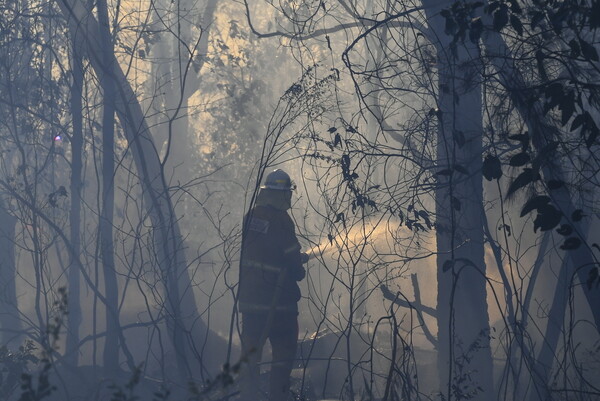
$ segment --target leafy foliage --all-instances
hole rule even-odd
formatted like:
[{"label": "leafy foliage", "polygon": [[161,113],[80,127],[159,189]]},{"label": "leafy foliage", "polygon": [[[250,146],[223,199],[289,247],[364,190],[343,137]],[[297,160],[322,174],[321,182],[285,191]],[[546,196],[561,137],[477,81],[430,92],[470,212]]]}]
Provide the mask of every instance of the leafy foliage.
[{"label": "leafy foliage", "polygon": [[33,354],[36,348],[32,341],[27,341],[15,352],[10,351],[5,345],[0,348],[0,398],[5,399],[10,399],[18,386],[22,376],[27,374],[28,370],[27,364],[35,364],[39,363],[39,359]]},{"label": "leafy foliage", "polygon": [[[522,150],[504,160],[492,155],[485,156],[482,173],[487,180],[498,179],[502,176],[502,165],[523,169],[510,184],[507,191],[509,197],[526,188],[535,188],[538,193],[541,187],[534,185],[541,179],[541,170],[565,156],[565,145],[574,141],[571,133],[578,135],[583,146],[591,151],[597,146],[600,133],[598,121],[589,110],[600,107],[600,95],[594,81],[593,64],[599,60],[594,33],[600,24],[596,13],[600,9],[597,1],[589,2],[566,1],[562,2],[535,2],[526,4],[511,0],[494,0],[486,3],[476,2],[455,2],[450,8],[443,10],[441,14],[446,20],[446,33],[452,35],[454,45],[464,42],[467,36],[472,43],[479,43],[483,36],[494,32],[517,35],[513,41],[526,43],[534,60],[538,75],[531,82],[531,87],[511,88],[522,92],[531,106],[539,99],[543,106],[541,110],[545,117],[550,119],[557,118],[561,131],[535,134],[544,138],[545,146],[536,145],[537,153],[531,151],[531,138],[529,133],[508,135],[508,139],[521,142]],[[545,204],[529,203],[524,206],[522,216],[533,210],[538,210],[538,216],[534,223],[534,230],[545,230],[555,227],[559,220],[559,214],[551,204],[549,193],[535,198],[535,202]],[[539,40],[541,34],[544,38],[566,38],[564,47],[550,45],[547,41]],[[552,178],[547,181],[546,190],[551,191],[564,187],[564,183]],[[556,74],[558,63],[568,66],[568,73]],[[568,242],[562,249],[573,249],[574,242]]]},{"label": "leafy foliage", "polygon": [[490,154],[489,153],[483,161],[482,172],[483,176],[489,181],[496,179],[500,179],[502,176],[502,171],[501,162],[499,158]]},{"label": "leafy foliage", "polygon": [[[490,108],[487,140],[481,174],[489,181],[506,176],[507,190],[499,196],[510,200],[509,205],[515,201],[521,217],[526,219],[516,225],[533,223],[533,233],[557,231],[543,235],[544,241],[551,237],[558,241],[557,251],[571,252],[570,262],[575,261],[578,281],[587,286],[586,293],[598,330],[597,291],[587,291],[598,286],[598,255],[590,255],[589,237],[595,230],[588,234],[588,220],[599,211],[594,198],[600,185],[597,179],[600,94],[598,84],[598,16],[592,16],[592,10],[599,11],[598,1],[539,1],[527,2],[491,0],[485,4],[455,2],[440,14],[446,19],[446,33],[453,36],[452,45],[456,47],[463,43],[468,53],[476,43],[481,57],[473,57],[473,63],[482,63],[484,96],[483,109]],[[507,227],[507,209],[503,208],[499,231]],[[493,79],[489,80],[489,73],[498,75],[500,84]],[[446,261],[444,271],[453,267],[452,261]],[[462,58],[456,57],[456,63],[468,64]],[[549,366],[552,362],[550,357],[541,366]],[[508,258],[498,257],[499,266]],[[513,304],[518,308],[523,305],[518,301]],[[523,332],[519,327],[511,333]],[[491,193],[497,189],[489,185]],[[551,264],[546,255],[545,263]],[[559,290],[565,283],[559,282]],[[499,245],[498,255],[503,251]],[[521,290],[514,287],[515,294]]]}]

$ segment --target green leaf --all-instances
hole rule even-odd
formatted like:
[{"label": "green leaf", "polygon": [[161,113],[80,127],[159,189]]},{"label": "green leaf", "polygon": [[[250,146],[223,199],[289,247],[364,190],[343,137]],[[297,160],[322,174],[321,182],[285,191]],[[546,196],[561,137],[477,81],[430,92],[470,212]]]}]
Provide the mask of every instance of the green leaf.
[{"label": "green leaf", "polygon": [[587,111],[583,113],[576,116],[573,120],[570,129],[571,133],[577,129],[582,126],[586,123],[588,119],[589,114]]},{"label": "green leaf", "polygon": [[539,195],[531,198],[526,202],[521,212],[520,217],[522,217],[534,210],[538,210],[546,205],[551,201],[550,197],[543,195]]},{"label": "green leaf", "polygon": [[534,30],[539,23],[544,19],[544,15],[543,12],[539,11],[535,11],[531,13],[531,20],[530,25],[532,30]]},{"label": "green leaf", "polygon": [[561,122],[563,126],[567,123],[575,111],[575,100],[573,91],[568,91],[562,98],[559,105],[562,112]]},{"label": "green leaf", "polygon": [[490,1],[488,6],[486,8],[488,9],[486,10],[488,14],[492,14],[495,10],[497,10],[500,5],[500,2],[495,0],[491,1]]},{"label": "green leaf", "polygon": [[341,137],[339,133],[336,133],[335,138],[334,136],[334,141],[333,146],[336,147],[338,146],[336,145],[341,145]]},{"label": "green leaf", "polygon": [[529,168],[525,168],[524,170],[510,185],[507,192],[507,196],[511,195],[519,189],[539,179],[540,177],[538,172],[533,170]]},{"label": "green leaf", "polygon": [[494,30],[499,32],[505,27],[508,22],[509,18],[508,13],[508,7],[504,4],[500,4],[497,9],[493,13],[493,26]]},{"label": "green leaf", "polygon": [[521,152],[511,157],[509,164],[511,166],[518,167],[522,166],[526,164],[530,161],[530,157],[528,153],[526,152]]},{"label": "green leaf", "polygon": [[522,151],[525,152],[529,147],[530,141],[530,137],[528,132],[521,134],[508,135],[508,139],[514,140],[520,142],[522,146]]},{"label": "green leaf", "polygon": [[556,34],[560,36],[561,35],[566,15],[565,10],[559,8],[555,13],[553,9],[547,9],[548,18],[551,25]]},{"label": "green leaf", "polygon": [[512,14],[510,16],[510,23],[512,27],[517,33],[520,36],[524,35],[523,34],[523,25],[521,21],[516,15]]},{"label": "green leaf", "polygon": [[545,88],[545,95],[548,97],[559,97],[563,96],[563,85],[559,82],[553,82]]},{"label": "green leaf", "polygon": [[560,222],[562,218],[562,213],[553,206],[549,204],[546,205],[538,209],[538,214],[534,222],[534,232],[537,232],[538,227],[542,231],[547,231],[552,229],[557,226]]},{"label": "green leaf", "polygon": [[472,19],[470,26],[469,33],[469,38],[472,43],[476,44],[478,43],[484,28],[483,23],[480,17],[475,17],[477,18]]},{"label": "green leaf", "polygon": [[569,42],[570,50],[571,48],[570,57],[573,58],[578,58],[581,54],[581,48],[577,40],[573,39]]},{"label": "green leaf", "polygon": [[570,235],[573,231],[573,229],[571,225],[567,224],[562,224],[561,227],[560,227],[556,230],[558,234],[565,236],[566,236]]},{"label": "green leaf", "polygon": [[564,243],[560,247],[561,249],[566,250],[573,250],[579,248],[582,242],[581,241],[578,237],[571,237],[566,239]]},{"label": "green leaf", "polygon": [[581,209],[576,209],[576,210],[572,212],[571,218],[574,222],[578,222],[582,220],[582,219],[585,215]]},{"label": "green leaf", "polygon": [[418,216],[422,218],[424,218],[423,219],[428,227],[429,228],[433,227],[432,226],[429,216],[429,215],[425,210],[421,210],[418,212]]},{"label": "green leaf", "polygon": [[469,259],[465,258],[458,258],[454,259],[450,259],[445,261],[442,268],[443,272],[446,272],[454,267],[458,262],[462,262],[464,267],[465,266],[470,266],[476,268],[477,268],[473,262]]},{"label": "green leaf", "polygon": [[510,8],[513,14],[520,14],[522,13],[522,9],[517,0],[511,0],[510,3]]},{"label": "green leaf", "polygon": [[498,179],[502,177],[502,173],[501,164],[500,160],[495,156],[488,154],[483,162],[482,169],[482,175],[489,181],[494,179]]},{"label": "green leaf", "polygon": [[599,61],[599,58],[598,53],[594,46],[588,43],[582,39],[580,39],[580,43],[581,49],[582,54],[586,59],[594,61]]}]

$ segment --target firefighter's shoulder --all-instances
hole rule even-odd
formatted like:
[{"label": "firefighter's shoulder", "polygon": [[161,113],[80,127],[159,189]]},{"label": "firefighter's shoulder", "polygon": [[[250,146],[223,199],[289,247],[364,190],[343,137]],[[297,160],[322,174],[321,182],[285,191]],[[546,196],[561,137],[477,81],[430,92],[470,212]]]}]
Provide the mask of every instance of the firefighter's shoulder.
[{"label": "firefighter's shoulder", "polygon": [[248,230],[251,231],[263,234],[268,234],[271,223],[269,217],[261,207],[256,207],[251,211],[247,217]]}]

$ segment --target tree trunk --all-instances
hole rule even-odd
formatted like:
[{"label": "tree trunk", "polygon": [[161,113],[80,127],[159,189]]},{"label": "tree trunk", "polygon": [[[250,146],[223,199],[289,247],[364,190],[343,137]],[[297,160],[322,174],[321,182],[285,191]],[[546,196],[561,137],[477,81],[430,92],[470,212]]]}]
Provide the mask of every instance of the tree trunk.
[{"label": "tree trunk", "polygon": [[99,228],[105,295],[107,301],[105,315],[106,333],[103,354],[103,363],[106,375],[115,375],[119,367],[119,345],[118,341],[120,329],[118,303],[118,286],[115,268],[113,234],[114,206],[114,133],[116,92],[114,78],[112,74],[114,58],[113,39],[111,34],[106,0],[99,0],[97,4],[98,25],[102,46],[101,51],[103,64],[98,72],[103,93],[102,144],[102,195],[101,213],[99,219]]},{"label": "tree trunk", "polygon": [[[113,54],[111,56],[112,74],[117,84],[116,112],[121,122],[138,171],[152,224],[158,260],[165,292],[164,316],[173,346],[178,370],[176,379],[183,381],[192,376],[201,374],[207,370],[213,373],[219,366],[219,362],[225,355],[226,345],[225,341],[209,329],[200,317],[195,301],[191,282],[184,253],[184,246],[157,150],[152,140],[150,132],[139,103],[132,88]],[[77,34],[95,71],[100,74],[105,63],[100,60],[102,47],[98,33],[98,22],[86,12],[83,3],[77,0],[60,0],[59,4],[73,33]]]},{"label": "tree trunk", "polygon": [[482,209],[483,193],[481,168],[482,164],[482,139],[483,129],[481,88],[478,80],[472,78],[480,73],[480,66],[476,61],[477,49],[469,43],[457,46],[455,55],[451,53],[450,37],[444,33],[444,19],[438,14],[441,8],[451,6],[450,1],[441,5],[425,1],[424,5],[427,13],[427,19],[435,36],[438,56],[438,119],[437,156],[438,186],[436,190],[436,220],[438,299],[437,305],[438,321],[438,366],[441,386],[445,386],[446,400],[469,398],[488,401],[493,393],[493,371],[489,337],[489,321],[486,296],[486,268],[484,260],[484,238]]},{"label": "tree trunk", "polygon": [[22,334],[22,328],[17,301],[16,290],[15,250],[14,247],[16,218],[8,212],[2,200],[0,200],[0,345],[5,345],[15,349],[19,347]]},{"label": "tree trunk", "polygon": [[[82,163],[83,141],[82,95],[84,75],[82,58],[79,49],[73,43],[72,68],[73,81],[71,89],[71,114],[73,123],[71,139],[71,174],[70,183],[71,201],[69,214],[70,238],[75,255],[79,255],[81,250],[80,237],[81,213]],[[69,364],[76,367],[78,363],[78,359],[80,335],[79,331],[82,319],[80,299],[80,274],[78,265],[71,254],[69,262],[68,281],[68,308],[69,312],[66,339],[65,361]]]}]

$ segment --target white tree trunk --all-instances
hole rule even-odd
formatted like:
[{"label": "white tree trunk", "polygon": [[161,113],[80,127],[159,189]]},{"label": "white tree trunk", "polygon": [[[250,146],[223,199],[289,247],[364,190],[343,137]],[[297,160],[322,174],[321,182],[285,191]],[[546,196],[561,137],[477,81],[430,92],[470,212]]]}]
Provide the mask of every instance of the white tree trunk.
[{"label": "white tree trunk", "polygon": [[98,25],[99,29],[98,34],[102,39],[102,59],[105,64],[98,73],[103,94],[102,129],[102,195],[101,212],[99,218],[99,232],[101,248],[101,256],[106,298],[105,313],[106,334],[104,343],[103,358],[103,366],[106,375],[116,375],[119,368],[119,347],[120,327],[118,301],[118,285],[115,268],[113,233],[114,215],[114,179],[115,175],[114,162],[115,155],[114,150],[116,84],[112,72],[115,67],[111,65],[114,61],[113,39],[111,34],[106,0],[98,0],[97,5]]},{"label": "white tree trunk", "polygon": [[438,175],[438,187],[436,191],[436,219],[438,298],[437,306],[438,320],[438,366],[442,389],[448,399],[472,396],[476,400],[490,400],[493,393],[493,370],[489,337],[489,320],[486,296],[486,266],[484,260],[484,240],[482,207],[483,193],[481,168],[482,164],[482,139],[483,129],[481,88],[476,77],[480,72],[480,65],[476,61],[476,48],[468,43],[457,46],[456,56],[451,55],[450,46],[451,37],[444,33],[444,19],[438,14],[442,7],[450,8],[451,2],[439,3],[424,1],[428,22],[435,36],[432,42],[436,43],[438,55],[438,116],[437,171],[448,171]]},{"label": "white tree trunk", "polygon": [[[70,238],[75,255],[79,255],[81,250],[80,241],[82,173],[83,131],[82,98],[84,76],[82,56],[74,45],[72,64],[73,83],[71,90],[71,114],[73,123],[71,139],[71,172],[70,183],[71,201],[69,214]],[[79,331],[82,319],[80,293],[80,273],[78,263],[70,253],[68,276],[68,289],[69,309],[66,342],[65,361],[73,366],[77,366],[78,359],[80,335]]]}]

